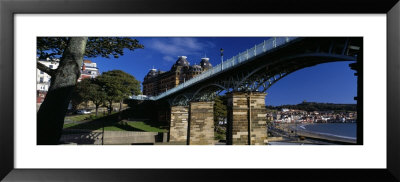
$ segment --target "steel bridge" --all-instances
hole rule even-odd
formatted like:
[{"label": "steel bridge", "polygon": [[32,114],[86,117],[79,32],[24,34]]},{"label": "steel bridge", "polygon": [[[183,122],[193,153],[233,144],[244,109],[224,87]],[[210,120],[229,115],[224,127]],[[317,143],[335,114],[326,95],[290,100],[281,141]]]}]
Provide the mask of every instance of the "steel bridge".
[{"label": "steel bridge", "polygon": [[361,72],[363,38],[360,37],[274,37],[246,50],[201,74],[157,96],[132,96],[132,100],[145,100],[152,101],[156,106],[166,102],[169,108],[165,112],[160,109],[154,109],[158,116],[163,111],[166,119],[170,124],[169,141],[182,142],[189,144],[214,144],[214,134],[213,101],[218,94],[225,92],[227,96],[228,115],[227,138],[227,144],[240,145],[262,145],[268,142],[266,134],[266,127],[265,92],[274,84],[289,74],[301,69],[323,63],[342,61],[355,61],[349,67]]},{"label": "steel bridge", "polygon": [[362,38],[356,37],[352,38],[332,37],[318,37],[312,38],[290,37],[275,37],[267,40],[217,65],[202,74],[156,96],[132,96],[131,99],[138,100],[158,100],[167,99],[171,105],[186,105],[190,101],[201,101],[213,99],[219,93],[223,91],[229,92],[238,91],[266,92],[272,85],[284,77],[291,73],[301,69],[323,63],[339,61],[356,61],[362,42]]}]

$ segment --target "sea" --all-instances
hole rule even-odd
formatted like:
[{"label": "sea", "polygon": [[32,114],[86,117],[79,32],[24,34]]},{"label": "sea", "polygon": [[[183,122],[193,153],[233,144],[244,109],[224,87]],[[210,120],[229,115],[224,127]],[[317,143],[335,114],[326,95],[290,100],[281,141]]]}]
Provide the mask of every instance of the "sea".
[{"label": "sea", "polygon": [[356,129],[357,131],[357,124],[355,123],[315,123],[313,124],[298,124],[298,129],[322,134],[333,135],[349,138],[353,138],[356,139],[357,134]]}]

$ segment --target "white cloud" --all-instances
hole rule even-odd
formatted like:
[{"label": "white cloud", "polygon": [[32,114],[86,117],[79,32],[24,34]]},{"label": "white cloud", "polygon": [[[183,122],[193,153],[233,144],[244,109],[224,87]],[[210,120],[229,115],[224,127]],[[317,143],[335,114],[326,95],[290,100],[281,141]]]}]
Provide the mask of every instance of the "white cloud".
[{"label": "white cloud", "polygon": [[215,47],[215,44],[211,42],[207,41],[203,42],[195,38],[185,37],[175,37],[173,38],[155,38],[146,43],[146,48],[152,49],[157,51],[164,55],[163,59],[167,61],[176,61],[178,56],[201,55],[204,54],[204,53],[207,48],[211,48]]},{"label": "white cloud", "polygon": [[171,56],[165,56],[164,55],[163,60],[170,62],[173,62],[177,60],[175,59]]}]

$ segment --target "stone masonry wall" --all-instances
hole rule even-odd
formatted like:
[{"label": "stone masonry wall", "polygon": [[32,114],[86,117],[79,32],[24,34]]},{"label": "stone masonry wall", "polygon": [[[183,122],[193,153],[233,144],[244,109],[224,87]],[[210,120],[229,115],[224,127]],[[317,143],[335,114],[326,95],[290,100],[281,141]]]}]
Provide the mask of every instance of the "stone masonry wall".
[{"label": "stone masonry wall", "polygon": [[267,141],[267,126],[265,102],[265,98],[266,94],[264,93],[253,93],[249,95],[250,103],[250,110],[251,122],[250,131],[251,137],[250,144],[253,145],[264,145]]},{"label": "stone masonry wall", "polygon": [[248,110],[247,95],[246,93],[238,92],[233,92],[235,93],[228,94],[228,126],[229,124],[228,129],[227,144],[236,145],[247,145],[249,140],[248,135]]},{"label": "stone masonry wall", "polygon": [[267,137],[266,119],[265,98],[266,93],[253,93],[239,92],[236,92],[228,94],[228,119],[227,144],[234,145],[264,145],[266,141]]},{"label": "stone masonry wall", "polygon": [[189,123],[190,127],[189,131],[190,135],[188,140],[188,144],[191,145],[213,145],[214,143],[214,125],[213,108],[214,102],[191,102],[190,105],[190,119]]},{"label": "stone masonry wall", "polygon": [[170,142],[186,142],[187,140],[188,126],[188,106],[172,106],[171,109],[171,117],[169,139]]}]

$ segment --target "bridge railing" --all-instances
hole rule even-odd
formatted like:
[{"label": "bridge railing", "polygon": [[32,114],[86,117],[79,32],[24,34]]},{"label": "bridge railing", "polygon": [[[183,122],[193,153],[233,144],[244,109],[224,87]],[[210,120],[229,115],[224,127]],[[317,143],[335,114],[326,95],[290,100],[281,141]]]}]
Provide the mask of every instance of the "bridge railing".
[{"label": "bridge railing", "polygon": [[149,96],[151,97],[143,95],[139,95],[139,96],[134,95],[129,97],[131,98],[129,99],[140,100],[155,100],[155,97]]},{"label": "bridge railing", "polygon": [[245,51],[240,53],[225,61],[221,64],[219,64],[197,76],[165,92],[164,92],[157,96],[153,97],[141,97],[141,100],[157,100],[169,95],[177,91],[190,86],[198,82],[213,76],[221,72],[232,68],[238,65],[248,61],[252,58],[259,55],[264,54],[278,47],[299,38],[297,37],[273,37]]}]

